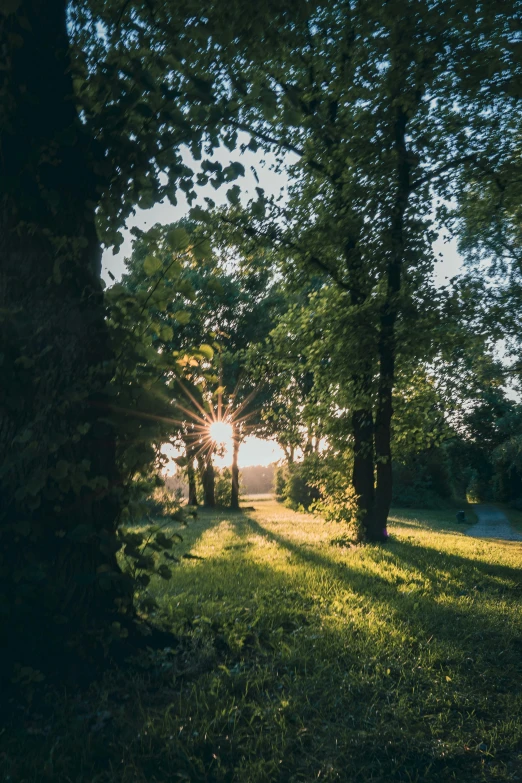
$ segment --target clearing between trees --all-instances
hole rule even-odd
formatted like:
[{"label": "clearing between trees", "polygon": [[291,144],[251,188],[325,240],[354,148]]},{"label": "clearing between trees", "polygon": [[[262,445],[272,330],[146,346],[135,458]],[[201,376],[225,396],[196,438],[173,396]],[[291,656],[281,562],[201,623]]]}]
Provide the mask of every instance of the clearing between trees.
[{"label": "clearing between trees", "polygon": [[393,515],[388,546],[352,546],[340,534],[340,527],[307,514],[297,514],[270,500],[255,501],[255,512],[204,512],[188,527],[176,555],[186,554],[168,582],[156,577],[151,586],[162,610],[156,615],[184,641],[179,650],[149,652],[125,670],[112,670],[86,694],[70,692],[52,696],[52,706],[35,689],[33,707],[20,706],[20,723],[5,727],[2,739],[3,780],[90,783],[162,783],[177,780],[253,783],[312,781],[516,781],[522,767],[522,670],[521,543],[468,538],[450,512],[400,511]]}]

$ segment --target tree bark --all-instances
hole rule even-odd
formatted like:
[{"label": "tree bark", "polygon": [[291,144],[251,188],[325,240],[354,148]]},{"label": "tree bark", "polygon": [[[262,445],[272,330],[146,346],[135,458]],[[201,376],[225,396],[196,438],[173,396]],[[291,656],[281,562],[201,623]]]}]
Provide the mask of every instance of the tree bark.
[{"label": "tree bark", "polygon": [[354,443],[354,455],[352,477],[352,483],[356,497],[358,520],[362,529],[366,531],[374,510],[374,434],[373,417],[371,409],[359,409],[352,412],[352,428]]},{"label": "tree bark", "polygon": [[410,179],[410,166],[406,141],[407,114],[399,105],[396,110],[395,131],[395,146],[397,157],[397,189],[391,222],[391,251],[387,269],[387,286],[385,300],[381,309],[378,349],[379,357],[379,378],[375,427],[375,444],[377,475],[374,513],[368,535],[371,540],[385,540],[387,536],[386,526],[391,505],[393,486],[391,441],[392,437],[393,395],[395,380],[396,340],[396,323],[399,311],[402,271],[405,247],[404,236],[404,222],[411,190]]},{"label": "tree bark", "polygon": [[232,426],[232,435],[233,455],[231,471],[232,476],[231,479],[231,499],[230,508],[233,510],[239,510],[239,477],[238,454],[240,442],[239,432],[237,427],[234,423]]},{"label": "tree bark", "polygon": [[194,457],[189,455],[187,463],[188,494],[188,506],[197,506],[198,504],[197,494],[196,473],[194,467]]},{"label": "tree bark", "polygon": [[204,506],[208,508],[215,508],[216,503],[215,498],[215,474],[211,456],[211,454],[202,460],[200,468],[204,495]]},{"label": "tree bark", "polygon": [[116,465],[115,434],[105,410],[105,389],[113,370],[100,280],[101,252],[95,229],[97,190],[92,147],[78,118],[73,96],[66,26],[66,0],[25,0],[15,13],[0,12],[0,48],[3,52],[0,85],[2,100],[0,136],[0,173],[3,191],[0,206],[0,354],[4,354],[0,398],[0,534],[3,542],[0,557],[0,593],[6,618],[3,627],[16,660],[22,661],[38,637],[40,652],[68,638],[103,627],[124,603],[130,612],[130,587],[117,565],[115,535],[120,481]]},{"label": "tree bark", "polygon": [[[355,493],[358,519],[361,533],[367,538],[374,515],[375,493],[375,471],[374,426],[372,406],[372,365],[365,356],[358,372],[353,374],[352,381],[354,396],[354,408],[351,416],[352,432],[354,444],[353,455],[352,485]],[[366,275],[358,245],[358,237],[351,237],[345,247],[346,264],[349,270],[350,288],[350,302],[353,308],[361,308],[368,300],[368,285],[366,281]],[[367,331],[367,325],[359,320],[358,328],[362,335]]]}]

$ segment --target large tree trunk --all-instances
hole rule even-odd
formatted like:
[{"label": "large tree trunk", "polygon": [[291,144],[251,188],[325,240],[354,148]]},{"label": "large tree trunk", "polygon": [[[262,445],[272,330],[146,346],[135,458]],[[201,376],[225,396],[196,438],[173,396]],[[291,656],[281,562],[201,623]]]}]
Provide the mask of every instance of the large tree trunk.
[{"label": "large tree trunk", "polygon": [[411,190],[410,181],[410,166],[406,141],[407,114],[400,105],[396,108],[395,133],[395,148],[397,156],[397,188],[391,226],[391,250],[387,270],[387,282],[386,297],[381,309],[378,351],[379,355],[379,381],[375,427],[375,446],[377,469],[377,481],[374,513],[368,535],[371,540],[385,540],[387,536],[387,522],[391,504],[393,487],[391,442],[392,438],[393,394],[395,379],[396,345],[396,324],[400,303],[402,268],[405,247],[404,236],[404,222]]},{"label": "large tree trunk", "polygon": [[232,427],[232,433],[233,455],[231,471],[232,476],[231,479],[231,499],[230,508],[233,510],[239,510],[239,475],[238,456],[240,440],[238,429],[235,423]]},{"label": "large tree trunk", "polygon": [[17,662],[28,656],[35,638],[42,652],[86,632],[100,629],[124,602],[130,607],[130,587],[117,566],[115,536],[119,479],[116,465],[114,432],[104,409],[104,389],[113,371],[100,282],[100,249],[94,223],[97,194],[90,146],[77,115],[72,92],[66,28],[66,0],[24,0],[15,14],[0,13],[0,47],[2,51],[0,133],[0,174],[3,188],[0,204],[0,353],[3,357],[0,397],[0,589],[3,632]]},{"label": "large tree trunk", "polygon": [[[362,355],[358,371],[352,375],[353,399],[353,410],[351,416],[352,433],[354,442],[353,455],[352,485],[354,490],[360,534],[368,538],[368,532],[371,527],[374,514],[375,492],[374,459],[375,455],[374,444],[374,426],[372,406],[372,385],[373,365],[367,360],[371,353],[371,348],[366,349],[361,341]],[[350,302],[353,308],[362,308],[367,301],[369,292],[366,272],[358,245],[358,237],[354,236],[346,243],[345,250],[346,265],[349,271],[350,287]],[[357,315],[358,321],[356,326],[360,335],[367,335],[368,327],[363,316]]]}]

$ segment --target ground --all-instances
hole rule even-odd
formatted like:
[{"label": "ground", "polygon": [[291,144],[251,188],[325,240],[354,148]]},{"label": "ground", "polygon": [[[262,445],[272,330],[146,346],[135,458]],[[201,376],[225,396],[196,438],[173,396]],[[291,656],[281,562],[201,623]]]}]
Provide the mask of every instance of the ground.
[{"label": "ground", "polygon": [[[252,783],[327,781],[362,782],[522,781],[522,544],[467,537],[452,512],[396,511],[390,523],[391,542],[383,546],[352,546],[342,529],[309,515],[297,514],[269,500],[255,500],[255,510],[237,514],[203,512],[185,532],[178,554],[188,554],[169,581],[158,580],[151,586],[162,607],[153,619],[173,629],[184,641],[182,651],[168,650],[144,656],[125,671],[111,672],[86,695],[66,693],[54,698],[53,711],[4,728],[2,753],[6,780],[29,783],[51,780],[60,783],[165,783],[176,780]],[[20,713],[31,713],[23,704]]]},{"label": "ground", "polygon": [[482,538],[496,538],[508,541],[522,541],[522,534],[518,532],[514,529],[505,513],[501,509],[488,505],[478,505],[473,508],[477,516],[477,523],[471,526],[466,532],[467,535]]}]

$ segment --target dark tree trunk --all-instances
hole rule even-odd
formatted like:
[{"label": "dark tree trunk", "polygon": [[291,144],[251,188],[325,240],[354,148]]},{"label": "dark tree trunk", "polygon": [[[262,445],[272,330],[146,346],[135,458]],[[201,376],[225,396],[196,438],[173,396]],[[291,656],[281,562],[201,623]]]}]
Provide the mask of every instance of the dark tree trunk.
[{"label": "dark tree trunk", "polygon": [[381,320],[381,335],[379,344],[380,370],[376,417],[375,428],[376,471],[377,479],[374,512],[366,534],[370,540],[382,540],[386,538],[387,521],[391,504],[393,487],[391,442],[393,410],[392,399],[394,385],[395,367],[395,318],[391,307],[384,311]]},{"label": "dark tree trunk", "polygon": [[352,427],[354,442],[354,456],[352,478],[352,482],[355,493],[359,522],[362,529],[366,531],[374,510],[374,433],[373,418],[371,409],[359,409],[352,412]]},{"label": "dark tree trunk", "polygon": [[194,456],[188,456],[187,467],[188,491],[188,505],[193,506],[198,506],[197,492],[196,473],[194,467]]},{"label": "dark tree trunk", "polygon": [[392,218],[391,233],[391,251],[387,271],[387,284],[386,297],[380,312],[380,328],[378,349],[379,355],[379,380],[375,428],[375,444],[377,471],[377,481],[375,499],[375,509],[368,535],[371,540],[382,540],[386,538],[386,526],[391,505],[393,488],[391,440],[392,436],[393,402],[393,393],[395,381],[396,345],[396,323],[399,311],[402,269],[404,254],[404,221],[411,189],[410,182],[410,166],[406,144],[407,115],[402,108],[398,106],[395,124],[395,147],[397,155],[397,190]]},{"label": "dark tree trunk", "polygon": [[41,651],[101,626],[117,611],[116,600],[130,608],[130,588],[116,564],[114,536],[118,512],[115,437],[104,408],[104,389],[112,374],[112,362],[99,277],[101,254],[94,223],[97,191],[92,150],[77,116],[72,91],[66,27],[66,0],[24,0],[15,14],[0,13],[0,48],[2,52],[0,152],[1,199],[0,210],[0,351],[4,355],[0,396],[0,592],[5,619],[2,625],[16,660],[22,660],[36,638]]},{"label": "dark tree trunk", "polygon": [[240,442],[239,434],[237,426],[233,424],[232,433],[233,455],[231,471],[232,476],[231,479],[231,499],[230,508],[233,510],[239,510],[239,477],[238,454]]},{"label": "dark tree trunk", "polygon": [[[373,365],[367,361],[372,349],[368,349],[367,356],[362,358],[360,370],[352,376],[352,384],[354,395],[354,407],[351,418],[354,449],[352,483],[356,498],[358,520],[361,532],[366,538],[374,516],[375,490],[375,469],[374,426],[372,406],[372,385]],[[366,280],[366,273],[358,245],[357,237],[352,237],[345,247],[346,264],[350,272],[350,302],[353,308],[360,308],[368,301],[368,284]],[[357,326],[361,335],[366,335],[368,327],[359,315]],[[364,355],[364,345],[361,344],[361,349]]]},{"label": "dark tree trunk", "polygon": [[201,469],[201,474],[204,496],[204,506],[208,508],[214,508],[216,504],[215,497],[215,473],[212,461],[211,455],[210,455],[202,460]]}]

